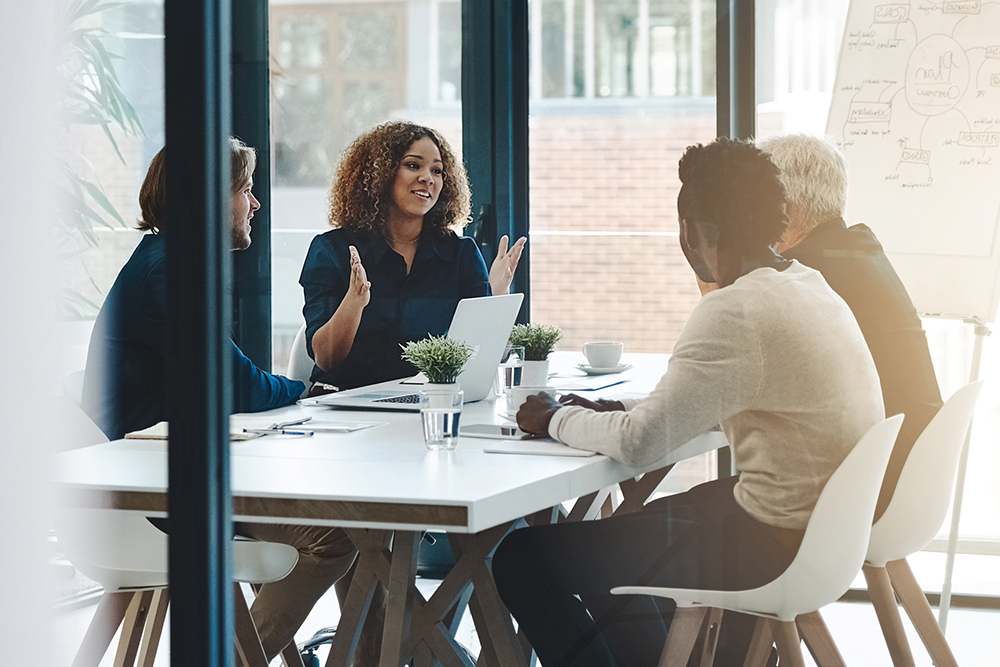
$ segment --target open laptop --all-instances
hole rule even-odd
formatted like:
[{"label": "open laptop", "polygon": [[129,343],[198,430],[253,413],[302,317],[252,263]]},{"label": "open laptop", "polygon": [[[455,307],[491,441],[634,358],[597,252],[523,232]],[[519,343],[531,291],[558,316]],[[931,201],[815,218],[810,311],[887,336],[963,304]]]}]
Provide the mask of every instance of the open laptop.
[{"label": "open laptop", "polygon": [[[457,380],[464,392],[464,402],[480,401],[490,395],[501,357],[523,299],[522,293],[509,295],[463,299],[459,302],[447,334],[448,338],[465,341],[472,349],[473,353]],[[320,397],[316,402],[320,405],[357,409],[379,409],[419,411],[419,392],[423,383],[413,378],[407,378],[357,388]]]}]

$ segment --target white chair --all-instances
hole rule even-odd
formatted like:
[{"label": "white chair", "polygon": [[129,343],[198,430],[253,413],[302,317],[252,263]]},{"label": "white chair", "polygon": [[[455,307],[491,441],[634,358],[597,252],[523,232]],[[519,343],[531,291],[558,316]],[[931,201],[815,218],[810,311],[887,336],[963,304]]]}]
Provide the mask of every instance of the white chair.
[{"label": "white chair", "polygon": [[776,644],[782,664],[791,667],[804,667],[796,620],[801,614],[816,618],[813,612],[834,601],[847,591],[864,560],[877,498],[891,450],[903,419],[901,414],[874,425],[863,437],[830,478],[820,495],[810,518],[799,550],[786,571],[773,581],[756,589],[728,591],[629,586],[612,588],[612,594],[643,594],[674,599],[677,607],[659,663],[661,667],[686,666],[704,624],[705,628],[701,665],[712,665],[717,631],[722,608],[759,616],[744,667],[765,665],[772,642]]},{"label": "white chair", "polygon": [[306,345],[305,330],[305,324],[302,324],[293,341],[290,352],[287,377],[293,380],[297,380],[303,382],[308,390],[310,383],[310,378],[313,370],[314,364],[313,360],[309,357]]},{"label": "white chair", "polygon": [[904,632],[894,593],[898,596],[937,667],[957,667],[957,662],[905,557],[921,550],[935,537],[946,517],[955,483],[959,459],[982,386],[980,381],[961,388],[944,405],[915,442],[906,460],[886,511],[873,526],[863,573],[895,667],[914,666],[914,660]]},{"label": "white chair", "polygon": [[[114,665],[120,667],[132,666],[138,656],[140,667],[152,667],[168,605],[168,536],[156,528],[141,514],[75,507],[64,503],[55,512],[55,526],[59,546],[69,561],[82,573],[101,585],[105,592],[73,663],[73,667],[98,667],[119,626],[123,626]],[[289,545],[236,539],[233,543],[233,576],[236,581],[258,584],[280,580],[289,574],[298,561],[298,551]],[[245,667],[267,667],[264,654],[238,582],[234,587],[237,652]],[[66,402],[64,409],[68,423],[79,427],[95,443],[107,441],[80,410]]]}]

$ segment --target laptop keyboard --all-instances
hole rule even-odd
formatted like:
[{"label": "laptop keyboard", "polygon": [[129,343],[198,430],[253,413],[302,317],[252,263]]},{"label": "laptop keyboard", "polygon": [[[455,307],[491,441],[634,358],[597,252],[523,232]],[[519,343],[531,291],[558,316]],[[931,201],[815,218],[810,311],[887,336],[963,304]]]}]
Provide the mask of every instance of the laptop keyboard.
[{"label": "laptop keyboard", "polygon": [[378,399],[372,402],[383,403],[408,404],[417,404],[420,402],[420,398],[419,394],[409,394],[407,395],[397,396],[393,397]]}]

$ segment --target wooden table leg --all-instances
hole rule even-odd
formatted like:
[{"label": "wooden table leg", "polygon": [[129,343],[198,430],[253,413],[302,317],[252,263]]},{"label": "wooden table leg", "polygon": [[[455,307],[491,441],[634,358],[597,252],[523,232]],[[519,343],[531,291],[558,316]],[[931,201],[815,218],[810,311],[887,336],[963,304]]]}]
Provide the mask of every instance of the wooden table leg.
[{"label": "wooden table leg", "polygon": [[[502,603],[486,559],[475,558],[472,571],[471,580],[474,588],[470,604],[470,608],[483,648],[491,657],[495,657],[497,667],[526,667],[528,661],[514,632],[512,620],[510,614]],[[487,548],[489,554],[502,537],[495,539],[490,530],[478,535],[449,535],[457,561],[466,553],[480,553]]]},{"label": "wooden table leg", "polygon": [[615,512],[615,516],[632,513],[641,509],[659,485],[674,466],[670,465],[659,469],[646,473],[639,478],[626,480],[619,484],[623,495],[623,500]]},{"label": "wooden table leg", "polygon": [[395,531],[392,542],[392,553],[390,575],[387,584],[388,591],[380,665],[391,667],[403,667],[408,657],[405,645],[410,641],[410,627],[412,619],[412,603],[411,589],[414,585],[420,543],[422,539],[422,531]]},{"label": "wooden table leg", "polygon": [[243,667],[268,667],[268,662],[265,656],[259,636],[248,607],[240,583],[233,582],[234,608],[235,644],[237,664]]},{"label": "wooden table leg", "polygon": [[[330,652],[326,663],[326,667],[345,667],[351,664],[360,636],[379,578],[377,569],[388,552],[388,544],[393,532],[380,530],[347,529],[347,534],[359,551],[358,562],[347,598],[342,609],[337,631],[332,639]],[[388,581],[389,575],[385,572],[383,580]]]},{"label": "wooden table leg", "polygon": [[[414,605],[414,613],[408,645],[415,658],[422,647],[426,647],[435,659],[445,667],[471,667],[472,663],[454,639],[454,632],[457,621],[451,613],[456,607],[469,604],[471,609],[477,591],[475,580],[479,571],[486,570],[489,555],[509,529],[511,524],[505,524],[473,536],[449,534],[449,539],[456,561],[455,565],[428,600],[423,603],[419,597]],[[484,667],[489,663],[489,658],[481,653],[478,664]],[[484,629],[477,622],[477,630],[483,640]],[[474,622],[478,612],[473,612]],[[458,544],[464,541],[464,548]]]}]

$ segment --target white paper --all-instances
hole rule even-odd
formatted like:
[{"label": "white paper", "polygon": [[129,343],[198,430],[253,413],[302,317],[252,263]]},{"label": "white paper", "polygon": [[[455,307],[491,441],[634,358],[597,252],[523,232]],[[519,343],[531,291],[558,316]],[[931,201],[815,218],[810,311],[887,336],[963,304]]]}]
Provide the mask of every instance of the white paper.
[{"label": "white paper", "polygon": [[499,441],[484,448],[485,453],[556,456],[582,458],[596,456],[594,452],[573,448],[550,439],[541,440],[511,440]]}]

